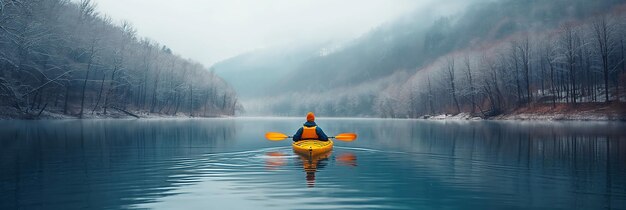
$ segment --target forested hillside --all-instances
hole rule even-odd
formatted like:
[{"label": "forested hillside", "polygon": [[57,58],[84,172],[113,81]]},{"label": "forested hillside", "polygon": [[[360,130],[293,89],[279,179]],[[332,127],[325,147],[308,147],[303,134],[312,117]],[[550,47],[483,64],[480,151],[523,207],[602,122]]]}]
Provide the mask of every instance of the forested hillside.
[{"label": "forested hillside", "polygon": [[616,0],[588,1],[583,0],[533,1],[502,0],[498,1],[474,1],[466,8],[453,14],[441,16],[425,11],[418,11],[402,19],[380,27],[348,44],[337,51],[323,56],[313,56],[293,68],[290,75],[283,79],[274,97],[253,100],[251,106],[261,107],[260,112],[284,115],[297,115],[312,110],[333,116],[416,117],[426,115],[467,112],[482,116],[491,116],[509,112],[527,106],[549,104],[553,105],[618,101],[624,65],[621,45],[626,34],[622,9],[625,1]]},{"label": "forested hillside", "polygon": [[421,69],[402,85],[394,85],[378,96],[374,109],[382,116],[409,116],[413,117],[431,114],[468,112],[480,116],[494,116],[511,112],[521,108],[543,107],[548,106],[556,111],[558,106],[575,108],[580,105],[606,106],[613,102],[618,108],[624,99],[623,88],[625,79],[624,46],[626,39],[626,15],[619,13],[597,15],[581,21],[564,21],[552,30],[533,31],[529,30],[520,32],[494,43],[478,45],[448,54],[435,61],[432,65]]},{"label": "forested hillside", "polygon": [[168,47],[145,38],[139,37],[130,22],[114,23],[111,18],[97,12],[96,5],[89,0],[74,2],[66,0],[2,0],[0,4],[0,105],[3,111],[1,115],[26,118],[39,117],[42,113],[72,115],[80,118],[117,112],[149,114],[203,116],[233,115],[239,106],[235,92],[228,84],[200,64],[182,57],[172,52]]}]

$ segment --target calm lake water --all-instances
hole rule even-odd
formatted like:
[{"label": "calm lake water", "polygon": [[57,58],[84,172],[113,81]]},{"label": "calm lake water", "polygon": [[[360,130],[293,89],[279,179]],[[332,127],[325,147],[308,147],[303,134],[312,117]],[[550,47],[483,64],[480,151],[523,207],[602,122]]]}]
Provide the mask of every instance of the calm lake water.
[{"label": "calm lake water", "polygon": [[307,160],[293,153],[290,140],[271,142],[263,139],[264,132],[277,131],[292,134],[302,124],[302,119],[282,119],[237,118],[231,119],[99,120],[19,121],[0,121],[0,209],[286,209],[626,209],[626,124],[613,122],[491,122],[353,119],[319,119],[318,124],[330,135],[342,132],[357,132],[360,138],[353,142],[336,142],[332,153],[316,160]]}]

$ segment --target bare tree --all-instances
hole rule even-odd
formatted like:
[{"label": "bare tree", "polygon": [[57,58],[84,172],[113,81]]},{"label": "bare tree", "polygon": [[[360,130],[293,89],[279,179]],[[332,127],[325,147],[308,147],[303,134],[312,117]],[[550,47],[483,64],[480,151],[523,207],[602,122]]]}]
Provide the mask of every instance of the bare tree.
[{"label": "bare tree", "polygon": [[435,112],[434,106],[433,103],[434,97],[431,84],[431,80],[430,75],[427,76],[428,86],[428,100],[430,111],[429,113],[434,114]]},{"label": "bare tree", "polygon": [[471,68],[470,59],[468,55],[467,54],[464,58],[464,63],[466,68],[466,72],[469,88],[470,95],[471,99],[471,107],[472,105],[471,111],[472,115],[475,111],[476,106],[475,93],[475,88],[473,82],[472,73]]},{"label": "bare tree", "polygon": [[550,73],[550,86],[552,97],[552,104],[554,108],[556,106],[557,92],[555,88],[555,61],[556,63],[554,44],[552,39],[548,37],[548,39],[544,45],[544,58],[546,62],[548,65]]},{"label": "bare tree", "polygon": [[514,65],[514,71],[515,83],[517,91],[517,103],[519,103],[522,101],[521,96],[522,98],[522,94],[519,76],[519,63],[518,52],[517,41],[516,43],[515,41],[511,43],[511,50],[510,54],[512,61]]},{"label": "bare tree", "polygon": [[450,56],[446,58],[446,66],[447,78],[449,82],[450,86],[450,91],[454,104],[457,113],[461,113],[460,108],[456,95],[455,78],[455,64],[454,57]]},{"label": "bare tree", "polygon": [[569,92],[569,96],[573,104],[576,104],[576,94],[577,96],[576,87],[577,89],[576,80],[576,52],[578,47],[576,41],[578,35],[574,28],[574,26],[570,24],[563,24],[561,28],[563,34],[561,37],[561,41],[563,46],[564,54],[567,63],[571,85],[567,88],[571,88]]},{"label": "bare tree", "polygon": [[[529,37],[527,34],[522,40],[521,42],[516,42],[517,44],[517,52],[519,52],[519,58],[522,65],[524,71],[526,91],[527,91],[527,103],[530,103],[532,100],[532,92],[530,84],[530,50],[531,52],[530,45]],[[516,58],[516,65],[517,67],[517,60]],[[517,55],[515,57],[517,58]]]},{"label": "bare tree", "polygon": [[614,48],[615,43],[613,43],[613,34],[615,29],[614,24],[607,19],[607,16],[604,15],[597,18],[592,22],[593,30],[595,35],[595,39],[597,43],[596,47],[599,55],[600,55],[602,63],[603,76],[604,80],[604,84],[605,102],[609,102],[609,83],[608,85],[609,77],[609,57],[612,52]]}]

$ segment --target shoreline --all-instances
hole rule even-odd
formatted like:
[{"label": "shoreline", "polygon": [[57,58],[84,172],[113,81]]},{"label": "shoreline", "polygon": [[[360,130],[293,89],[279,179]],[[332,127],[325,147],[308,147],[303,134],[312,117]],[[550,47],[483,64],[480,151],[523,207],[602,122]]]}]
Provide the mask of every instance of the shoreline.
[{"label": "shoreline", "polygon": [[481,120],[486,121],[595,121],[618,122],[622,121],[626,123],[626,116],[612,115],[575,115],[559,114],[557,113],[548,115],[534,114],[530,113],[518,114],[506,114],[495,116],[485,118],[476,116],[472,117],[469,113],[461,113],[456,115],[450,114],[445,114],[434,116],[430,116],[426,115],[419,118],[401,118],[404,119],[414,119],[435,120],[439,120],[443,121],[448,120],[466,120],[470,121],[474,120],[479,121]]},{"label": "shoreline", "polygon": [[469,120],[473,119],[492,120],[530,120],[553,121],[626,121],[626,103],[618,102],[613,102],[611,103],[581,103],[576,105],[564,104],[532,104],[528,106],[522,107],[512,110],[507,111],[501,114],[493,116],[480,116],[480,113],[470,114],[471,113],[448,114],[443,114],[435,116],[422,116],[421,119],[430,119],[441,120],[450,119]]},{"label": "shoreline", "polygon": [[[473,113],[464,112],[456,114],[444,113],[436,115],[424,115],[416,117],[394,117],[388,118],[366,117],[332,117],[330,118],[381,119],[410,119],[433,120],[499,120],[522,121],[626,121],[626,103],[617,103],[585,103],[574,106],[566,104],[536,104],[507,111],[505,113],[493,116],[485,116],[481,113],[477,112]],[[158,113],[151,113],[146,111],[138,112],[130,112],[122,110],[109,109],[106,115],[88,110],[82,118],[74,114],[63,114],[61,110],[45,110],[40,113],[33,113],[25,114],[12,107],[0,107],[0,120],[46,120],[69,119],[181,119],[204,118],[223,118],[240,117],[244,118],[248,117],[268,119],[290,117],[288,116],[234,116],[222,115],[200,116],[192,116],[182,113],[175,115],[170,115]]]},{"label": "shoreline", "polygon": [[[448,114],[444,114],[433,116],[426,115],[418,118],[385,118],[363,117],[326,117],[326,119],[377,119],[400,120],[422,120],[445,121],[564,121],[586,121],[609,122],[626,122],[626,116],[622,116],[578,115],[565,115],[561,114],[545,115],[528,114],[502,115],[487,118],[477,117],[473,117],[468,113],[461,113],[456,115]],[[139,114],[140,118],[130,116],[104,115],[85,115],[82,119],[76,116],[59,114],[47,115],[43,115],[39,118],[13,118],[5,116],[0,116],[0,120],[6,121],[13,120],[30,120],[34,121],[41,120],[95,120],[99,119],[106,120],[128,120],[135,119],[139,120],[152,119],[195,119],[232,118],[256,118],[261,119],[284,118],[298,118],[296,117],[281,117],[269,116],[265,117],[253,116],[195,116],[191,117],[187,115],[166,115],[153,113],[149,115],[145,114]]]},{"label": "shoreline", "polygon": [[25,114],[21,113],[15,108],[0,107],[0,120],[61,120],[72,119],[76,120],[83,119],[182,119],[205,118],[218,118],[233,117],[231,116],[222,115],[206,116],[190,116],[185,114],[179,113],[176,115],[170,115],[158,113],[141,112],[137,113],[130,113],[134,115],[127,114],[122,111],[112,109],[108,110],[106,115],[99,112],[93,112],[89,111],[84,114],[82,118],[76,115],[70,114],[63,114],[62,111],[42,111],[41,114],[37,113]]}]

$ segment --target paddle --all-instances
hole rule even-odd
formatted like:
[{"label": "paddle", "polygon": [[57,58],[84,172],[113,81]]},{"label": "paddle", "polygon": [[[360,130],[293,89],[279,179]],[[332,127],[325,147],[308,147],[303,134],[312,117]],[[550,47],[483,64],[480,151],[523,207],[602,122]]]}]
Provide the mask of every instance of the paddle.
[{"label": "paddle", "polygon": [[330,137],[328,138],[333,138],[339,140],[348,142],[356,140],[357,136],[357,134],[353,133],[341,133],[334,137]]},{"label": "paddle", "polygon": [[[292,136],[289,136],[285,134],[277,132],[267,132],[265,135],[266,139],[273,141],[279,141],[283,140],[287,138],[292,138]],[[335,136],[329,137],[327,138],[333,138],[339,140],[348,142],[353,141],[357,138],[357,134],[353,133],[342,133]]]}]

